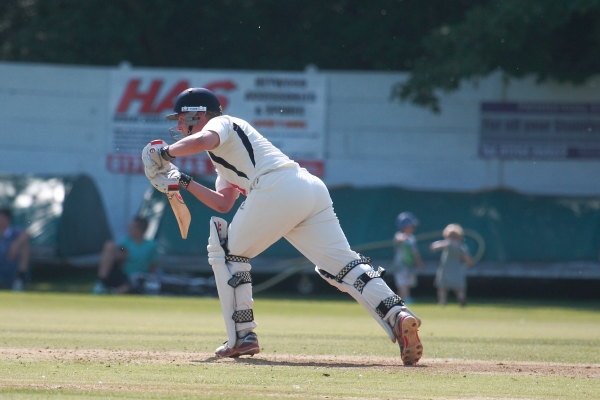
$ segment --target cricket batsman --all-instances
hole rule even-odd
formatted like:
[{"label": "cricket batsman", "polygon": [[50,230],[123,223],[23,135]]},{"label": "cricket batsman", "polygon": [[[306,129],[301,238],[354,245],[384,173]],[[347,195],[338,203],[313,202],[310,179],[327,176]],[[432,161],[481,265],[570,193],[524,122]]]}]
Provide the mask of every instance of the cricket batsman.
[{"label": "cricket batsman", "polygon": [[[146,175],[157,190],[167,194],[175,189],[185,189],[207,206],[219,213],[227,213],[240,195],[246,197],[229,224],[222,218],[212,217],[209,224],[208,259],[214,273],[226,327],[227,339],[215,352],[217,358],[228,357],[251,356],[260,352],[253,310],[251,260],[283,237],[315,265],[316,272],[327,282],[353,297],[381,326],[392,341],[399,344],[402,362],[406,365],[415,365],[420,359],[424,350],[417,332],[422,322],[405,305],[403,300],[391,290],[382,278],[383,268],[372,268],[371,260],[352,250],[336,216],[328,189],[321,179],[311,174],[273,145],[245,120],[222,113],[222,106],[213,92],[204,88],[188,88],[176,97],[173,113],[166,118],[177,122],[177,127],[170,130],[184,137],[169,146],[159,140],[149,143],[142,152]],[[217,175],[214,190],[196,182],[188,175],[180,171],[172,162],[176,157],[189,156],[201,152],[207,152],[214,165]]]}]

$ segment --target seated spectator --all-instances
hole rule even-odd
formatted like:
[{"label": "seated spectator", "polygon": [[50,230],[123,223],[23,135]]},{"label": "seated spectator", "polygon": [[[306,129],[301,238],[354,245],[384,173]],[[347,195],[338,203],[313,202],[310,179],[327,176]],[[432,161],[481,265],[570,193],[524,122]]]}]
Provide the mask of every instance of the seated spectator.
[{"label": "seated spectator", "polygon": [[0,208],[0,289],[11,289],[17,291],[23,290],[29,270],[30,254],[30,238],[28,233],[23,229],[12,225],[12,212],[7,208]]},{"label": "seated spectator", "polygon": [[98,271],[98,280],[93,289],[94,294],[116,293],[120,294],[131,293],[139,290],[139,283],[144,276],[156,273],[157,265],[157,247],[155,241],[143,238],[148,226],[148,222],[144,217],[135,216],[129,225],[128,234],[121,242],[108,241],[103,245]]}]

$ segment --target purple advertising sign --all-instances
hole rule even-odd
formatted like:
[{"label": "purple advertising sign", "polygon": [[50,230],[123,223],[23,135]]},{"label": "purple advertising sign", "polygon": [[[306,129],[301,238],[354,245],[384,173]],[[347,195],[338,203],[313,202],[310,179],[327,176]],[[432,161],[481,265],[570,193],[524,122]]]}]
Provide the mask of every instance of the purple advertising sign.
[{"label": "purple advertising sign", "polygon": [[600,159],[600,103],[560,103],[538,102],[482,102],[480,109],[480,130],[479,155],[483,158],[523,159]]}]

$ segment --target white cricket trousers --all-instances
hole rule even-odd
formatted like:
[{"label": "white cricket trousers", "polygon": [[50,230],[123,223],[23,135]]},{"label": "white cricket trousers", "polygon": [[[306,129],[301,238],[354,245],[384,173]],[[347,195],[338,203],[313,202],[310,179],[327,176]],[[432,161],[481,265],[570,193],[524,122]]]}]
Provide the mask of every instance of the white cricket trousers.
[{"label": "white cricket trousers", "polygon": [[[245,201],[239,208],[229,226],[229,233],[228,247],[231,255],[253,258],[283,237],[316,266],[335,276],[350,262],[360,259],[360,255],[352,250],[334,212],[329,191],[321,180],[304,169],[297,167],[289,167],[273,171],[260,177],[255,183]],[[374,310],[387,300],[394,298],[395,294],[382,278],[371,280],[362,291],[358,292],[353,286],[359,276],[368,271],[372,271],[371,266],[360,264],[344,276],[342,288],[357,300],[378,320]],[[391,319],[399,310],[399,306],[394,306],[388,310],[382,319],[390,323]],[[386,329],[391,338],[394,337],[391,329]],[[384,327],[388,328],[385,322],[379,321]],[[254,321],[249,327],[255,327]]]},{"label": "white cricket trousers", "polygon": [[356,252],[352,251],[332,207],[332,201],[328,190],[323,181],[303,168],[294,166],[277,169],[256,179],[246,199],[239,208],[229,226],[228,239],[229,254],[251,258],[255,257],[283,237],[314,264],[334,275],[350,262],[360,257]]}]

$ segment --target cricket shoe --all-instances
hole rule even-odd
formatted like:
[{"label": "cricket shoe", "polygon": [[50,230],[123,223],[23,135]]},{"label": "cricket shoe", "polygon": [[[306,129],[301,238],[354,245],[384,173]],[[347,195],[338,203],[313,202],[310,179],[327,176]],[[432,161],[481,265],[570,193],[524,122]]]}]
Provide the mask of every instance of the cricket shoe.
[{"label": "cricket shoe", "polygon": [[228,346],[228,343],[226,342],[218,348],[216,350],[214,355],[218,358],[227,358],[225,357],[236,358],[245,355],[252,356],[260,352],[260,348],[257,337],[256,333],[250,332],[242,338],[237,339],[235,347],[232,348]]},{"label": "cricket shoe", "polygon": [[423,347],[418,335],[418,329],[422,323],[418,318],[408,311],[403,309],[396,315],[396,319],[393,328],[393,332],[396,338],[400,348],[401,357],[404,365],[414,365],[419,361],[422,356],[423,351]]}]

